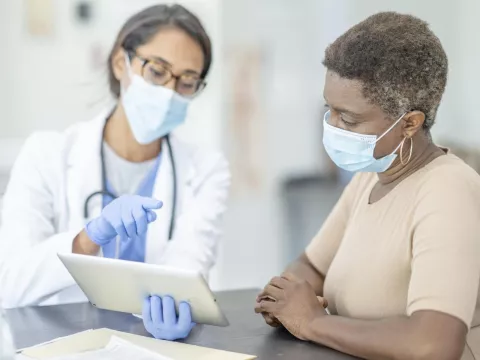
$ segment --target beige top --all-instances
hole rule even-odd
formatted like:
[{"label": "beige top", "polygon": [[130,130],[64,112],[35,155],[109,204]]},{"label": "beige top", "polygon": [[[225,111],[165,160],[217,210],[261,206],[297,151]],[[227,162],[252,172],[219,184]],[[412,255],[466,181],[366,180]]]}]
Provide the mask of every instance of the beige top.
[{"label": "beige top", "polygon": [[[403,181],[384,197],[373,204],[369,204],[369,196],[378,179],[376,174],[360,174],[354,177],[320,231],[308,246],[306,253],[313,265],[325,276],[324,295],[328,300],[331,313],[347,317],[363,319],[378,319],[402,315],[409,315],[420,310],[433,310],[452,315],[472,327],[480,325],[480,303],[478,299],[480,276],[480,176],[456,156],[449,154],[438,158]],[[468,344],[480,344],[480,327],[470,331]],[[480,345],[477,345],[476,356],[480,360]]]}]

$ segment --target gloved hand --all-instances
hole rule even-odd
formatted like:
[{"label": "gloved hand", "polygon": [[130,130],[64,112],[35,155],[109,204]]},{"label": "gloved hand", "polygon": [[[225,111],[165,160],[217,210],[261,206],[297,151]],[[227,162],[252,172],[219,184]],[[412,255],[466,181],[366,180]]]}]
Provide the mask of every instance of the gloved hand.
[{"label": "gloved hand", "polygon": [[87,224],[85,230],[89,238],[95,243],[100,246],[104,246],[114,239],[118,234],[122,239],[131,238],[145,234],[147,230],[148,224],[156,220],[156,213],[152,210],[162,208],[163,202],[151,198],[143,197],[136,195],[124,195],[114,200],[104,208],[100,216],[94,219]]},{"label": "gloved hand", "polygon": [[177,318],[174,299],[168,296],[164,296],[163,299],[157,296],[153,296],[145,299],[142,314],[144,326],[149,333],[158,339],[167,340],[172,340],[183,339],[187,337],[195,325],[196,324],[192,322],[190,305],[184,301],[179,304],[179,315],[177,320]]}]

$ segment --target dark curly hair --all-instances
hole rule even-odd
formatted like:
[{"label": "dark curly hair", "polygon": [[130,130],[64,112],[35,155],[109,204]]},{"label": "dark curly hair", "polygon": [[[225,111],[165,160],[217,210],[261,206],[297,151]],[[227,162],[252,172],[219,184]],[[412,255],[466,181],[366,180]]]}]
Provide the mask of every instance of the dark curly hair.
[{"label": "dark curly hair", "polygon": [[439,39],[430,29],[427,23],[416,17],[392,12],[382,12],[368,18],[350,29],[336,40],[326,49],[323,63],[327,69],[336,73],[342,78],[359,80],[363,86],[363,94],[372,103],[381,107],[383,111],[393,118],[400,117],[403,113],[413,110],[422,111],[425,115],[424,128],[428,131],[433,126],[438,108],[446,86],[448,69],[448,59]]}]

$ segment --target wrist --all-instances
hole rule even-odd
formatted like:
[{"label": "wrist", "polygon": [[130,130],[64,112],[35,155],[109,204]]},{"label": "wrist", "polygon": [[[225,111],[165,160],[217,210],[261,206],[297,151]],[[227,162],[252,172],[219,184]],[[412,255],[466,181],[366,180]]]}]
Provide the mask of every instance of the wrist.
[{"label": "wrist", "polygon": [[303,337],[308,341],[317,341],[322,328],[324,328],[324,323],[330,318],[323,308],[319,313],[314,316],[310,317],[305,323],[304,329],[302,333]]},{"label": "wrist", "polygon": [[76,236],[73,242],[72,248],[72,252],[77,254],[94,255],[98,254],[99,250],[100,250],[100,246],[93,242],[89,237],[86,230],[84,229]]}]

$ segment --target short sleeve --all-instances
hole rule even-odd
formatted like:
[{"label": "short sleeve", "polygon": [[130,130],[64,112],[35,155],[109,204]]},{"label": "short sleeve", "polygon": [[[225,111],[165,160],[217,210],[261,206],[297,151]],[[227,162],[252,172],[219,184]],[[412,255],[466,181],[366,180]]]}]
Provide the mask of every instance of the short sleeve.
[{"label": "short sleeve", "polygon": [[351,210],[359,185],[361,175],[356,175],[344,190],[339,200],[318,233],[312,240],[306,249],[306,255],[311,263],[321,274],[326,275],[341,242],[350,216]]},{"label": "short sleeve", "polygon": [[441,169],[433,172],[427,181],[419,189],[413,220],[411,277],[408,294],[407,314],[410,315],[419,310],[430,310],[442,312],[458,318],[470,328],[476,307],[480,277],[480,178],[464,164],[460,167]]}]

